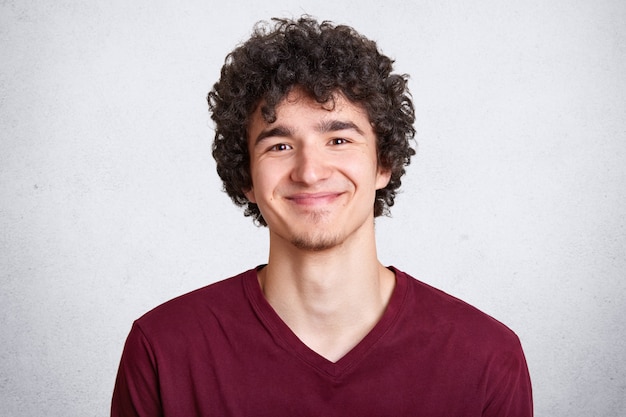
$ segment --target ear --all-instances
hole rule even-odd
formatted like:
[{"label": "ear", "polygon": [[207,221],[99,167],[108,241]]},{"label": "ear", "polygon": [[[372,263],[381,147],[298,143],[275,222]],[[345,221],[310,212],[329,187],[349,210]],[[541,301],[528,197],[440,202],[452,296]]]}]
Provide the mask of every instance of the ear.
[{"label": "ear", "polygon": [[244,191],[244,194],[249,201],[255,204],[256,204],[256,200],[254,192],[254,188],[253,187],[246,191]]},{"label": "ear", "polygon": [[386,187],[388,184],[391,178],[391,171],[392,170],[380,168],[379,166],[376,179],[376,190],[382,189]]}]

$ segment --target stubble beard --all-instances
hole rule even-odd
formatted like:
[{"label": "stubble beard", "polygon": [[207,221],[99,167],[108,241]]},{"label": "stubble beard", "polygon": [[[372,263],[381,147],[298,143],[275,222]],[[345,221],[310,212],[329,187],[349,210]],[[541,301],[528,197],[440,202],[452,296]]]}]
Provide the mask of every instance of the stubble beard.
[{"label": "stubble beard", "polygon": [[306,235],[308,236],[297,236],[292,239],[291,243],[297,248],[301,250],[316,252],[324,251],[332,248],[338,245],[340,240],[337,235],[323,236],[318,235],[314,236]]},{"label": "stubble beard", "polygon": [[338,245],[341,240],[339,234],[331,230],[326,230],[325,220],[329,214],[328,212],[313,212],[308,214],[310,223],[314,228],[319,226],[319,229],[297,235],[292,237],[291,242],[297,249],[308,251],[318,252],[330,249]]}]

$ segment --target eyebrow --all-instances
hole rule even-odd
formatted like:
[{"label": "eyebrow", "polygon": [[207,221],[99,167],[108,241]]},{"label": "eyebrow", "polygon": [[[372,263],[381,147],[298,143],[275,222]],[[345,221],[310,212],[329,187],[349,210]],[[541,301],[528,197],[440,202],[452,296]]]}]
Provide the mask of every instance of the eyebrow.
[{"label": "eyebrow", "polygon": [[261,131],[257,136],[255,140],[255,145],[259,144],[260,142],[269,137],[286,137],[293,136],[293,130],[287,127],[279,125],[273,128]]},{"label": "eyebrow", "polygon": [[[316,127],[316,131],[320,133],[326,133],[347,130],[353,130],[359,134],[364,135],[363,131],[354,123],[350,121],[334,120],[322,120]],[[280,125],[260,132],[255,139],[255,146],[268,137],[287,137],[294,136],[295,134],[294,130],[286,126]]]},{"label": "eyebrow", "polygon": [[323,133],[333,132],[337,131],[346,130],[352,130],[356,131],[359,135],[364,135],[363,131],[354,123],[350,121],[332,120],[324,120],[319,123],[317,128],[318,132]]}]

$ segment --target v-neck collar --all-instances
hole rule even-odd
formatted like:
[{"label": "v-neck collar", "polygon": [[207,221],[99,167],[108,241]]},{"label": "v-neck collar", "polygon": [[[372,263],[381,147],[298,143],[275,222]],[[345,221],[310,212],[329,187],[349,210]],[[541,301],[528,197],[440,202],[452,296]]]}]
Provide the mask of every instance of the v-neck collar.
[{"label": "v-neck collar", "polygon": [[331,379],[338,379],[347,373],[365,358],[369,352],[392,326],[402,309],[407,293],[407,276],[393,267],[388,267],[395,274],[396,284],[387,306],[381,318],[365,337],[345,355],[336,362],[330,361],[313,350],[301,341],[280,317],[266,299],[260,287],[257,276],[258,268],[248,271],[243,278],[243,283],[246,294],[253,308],[274,339],[286,349],[305,363]]}]

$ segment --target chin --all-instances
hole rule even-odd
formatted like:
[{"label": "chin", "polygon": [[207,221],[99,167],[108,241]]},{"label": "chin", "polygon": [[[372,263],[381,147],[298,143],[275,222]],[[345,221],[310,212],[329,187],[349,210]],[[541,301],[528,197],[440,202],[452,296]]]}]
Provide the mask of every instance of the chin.
[{"label": "chin", "polygon": [[291,243],[297,248],[301,250],[311,251],[318,252],[324,251],[335,247],[341,244],[341,238],[337,235],[322,236],[316,235],[318,236],[297,236],[291,239]]}]

